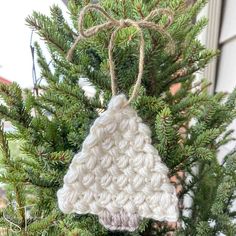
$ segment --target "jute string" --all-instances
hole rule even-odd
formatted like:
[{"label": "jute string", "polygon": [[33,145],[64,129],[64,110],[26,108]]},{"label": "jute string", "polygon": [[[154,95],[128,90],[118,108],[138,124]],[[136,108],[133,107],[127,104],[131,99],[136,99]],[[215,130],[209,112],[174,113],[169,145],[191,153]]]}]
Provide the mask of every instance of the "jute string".
[{"label": "jute string", "polygon": [[[76,39],[74,43],[68,52],[67,58],[70,62],[74,51],[77,45],[82,39],[91,37],[102,31],[116,27],[116,29],[112,32],[108,48],[109,62],[110,71],[111,79],[111,87],[113,97],[117,94],[117,87],[116,83],[117,79],[115,73],[115,66],[112,53],[114,46],[115,42],[115,38],[119,30],[132,26],[136,28],[140,35],[139,56],[139,64],[138,75],[131,95],[127,103],[127,106],[137,96],[141,83],[142,78],[144,70],[145,48],[145,43],[142,28],[153,29],[151,30],[157,31],[163,35],[168,39],[168,43],[170,51],[173,52],[175,48],[171,37],[165,29],[168,26],[173,23],[173,15],[171,11],[167,9],[155,9],[151,11],[149,15],[143,19],[136,21],[129,19],[125,19],[117,20],[110,16],[100,5],[96,4],[89,4],[82,9],[79,16],[78,23],[78,27],[80,34]],[[97,25],[85,30],[83,25],[85,16],[88,10],[95,10],[101,13],[108,21],[104,23]],[[163,26],[157,24],[151,21],[154,17],[159,15],[164,14],[168,16],[168,22]]]}]

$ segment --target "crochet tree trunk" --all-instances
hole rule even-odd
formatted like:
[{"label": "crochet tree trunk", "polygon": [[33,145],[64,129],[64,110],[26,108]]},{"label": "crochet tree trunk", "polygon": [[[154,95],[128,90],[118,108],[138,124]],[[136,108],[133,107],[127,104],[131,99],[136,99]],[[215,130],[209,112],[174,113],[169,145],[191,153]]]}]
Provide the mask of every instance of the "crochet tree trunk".
[{"label": "crochet tree trunk", "polygon": [[[27,18],[27,23],[44,39],[51,57],[50,62],[46,60],[38,44],[35,44],[38,63],[41,69],[41,77],[44,83],[35,83],[35,92],[21,89],[16,83],[9,85],[0,84],[0,94],[4,102],[0,107],[1,120],[11,121],[15,128],[13,132],[7,133],[0,129],[0,144],[2,149],[0,182],[5,184],[8,202],[8,206],[1,211],[0,226],[8,229],[9,235],[78,235],[95,236],[118,235],[171,235],[217,235],[221,233],[230,236],[236,235],[236,228],[233,222],[236,213],[231,206],[235,198],[236,180],[236,148],[227,154],[220,163],[217,158],[220,148],[233,140],[232,131],[227,128],[236,115],[236,89],[231,94],[219,93],[209,96],[207,89],[209,85],[206,80],[196,80],[196,73],[202,70],[217,53],[207,49],[196,38],[207,23],[207,19],[202,18],[195,22],[195,18],[207,1],[199,0],[192,6],[188,6],[185,0],[136,0],[119,1],[103,0],[99,2],[115,19],[143,19],[155,8],[168,8],[174,13],[174,22],[165,29],[168,18],[164,15],[152,19],[169,33],[175,46],[175,53],[168,51],[168,40],[160,33],[150,30],[144,30],[145,42],[145,55],[144,74],[141,87],[137,99],[131,104],[146,125],[152,130],[152,145],[157,149],[162,160],[169,169],[169,179],[175,184],[178,195],[180,216],[177,224],[146,219],[141,222],[139,229],[134,232],[114,232],[106,230],[98,221],[98,217],[93,215],[63,214],[58,208],[56,192],[63,186],[63,179],[74,155],[79,152],[93,122],[106,108],[111,97],[110,79],[107,48],[112,30],[105,31],[87,40],[83,40],[76,46],[71,62],[66,59],[67,53],[78,35],[77,22],[80,10],[90,1],[71,0],[67,3],[71,22],[66,22],[58,6],[51,6],[51,17],[35,12]],[[114,55],[119,93],[130,94],[137,74],[139,53],[138,49],[139,39],[137,31],[133,26],[121,30],[116,37],[116,45],[113,51]],[[100,14],[91,11],[85,18],[85,28],[100,24],[105,20]],[[90,98],[81,86],[81,78],[87,78],[87,84],[94,86],[96,93]],[[16,144],[21,146],[16,153]],[[178,86],[177,91],[173,86]]]}]

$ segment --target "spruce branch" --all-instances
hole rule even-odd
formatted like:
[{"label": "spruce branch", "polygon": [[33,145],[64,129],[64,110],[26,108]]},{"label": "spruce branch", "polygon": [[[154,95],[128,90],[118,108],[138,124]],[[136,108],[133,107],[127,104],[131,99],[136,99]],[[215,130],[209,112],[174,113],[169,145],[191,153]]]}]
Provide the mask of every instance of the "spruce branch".
[{"label": "spruce branch", "polygon": [[[3,124],[1,124],[0,127],[0,147],[2,152],[2,156],[6,173],[5,175],[11,177],[11,172],[15,173],[16,171],[20,171],[20,168],[17,168],[17,165],[13,162],[15,162],[11,157],[8,142],[4,133],[3,128]],[[24,227],[25,221],[25,213],[24,209],[25,203],[25,196],[24,191],[22,187],[23,186],[21,182],[16,181],[12,175],[13,179],[8,182],[9,181],[6,181],[9,185],[13,187],[14,194],[15,196],[15,200],[18,206],[17,210],[20,216],[20,223],[21,227]]]},{"label": "spruce branch", "polygon": [[12,83],[11,85],[0,84],[0,96],[4,101],[6,105],[0,105],[0,115],[8,121],[10,121],[15,125],[26,130],[29,126],[32,119],[32,117],[29,110],[28,111],[24,105],[24,103],[21,88],[16,83]]},{"label": "spruce branch", "polygon": [[6,163],[11,164],[11,159],[10,152],[7,139],[6,140],[6,135],[4,133],[3,128],[3,124],[1,121],[0,128],[0,146],[2,153],[4,160],[5,158]]}]

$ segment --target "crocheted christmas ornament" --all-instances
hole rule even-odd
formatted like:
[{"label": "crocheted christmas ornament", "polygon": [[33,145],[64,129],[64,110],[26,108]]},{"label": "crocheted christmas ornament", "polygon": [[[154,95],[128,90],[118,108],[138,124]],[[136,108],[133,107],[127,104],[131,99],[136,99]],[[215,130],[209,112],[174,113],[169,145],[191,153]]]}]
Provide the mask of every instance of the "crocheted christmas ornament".
[{"label": "crocheted christmas ornament", "polygon": [[108,109],[97,118],[91,128],[89,133],[82,146],[82,150],[74,156],[67,173],[64,178],[64,184],[57,194],[59,207],[64,213],[93,214],[98,215],[100,223],[110,230],[121,230],[134,231],[138,227],[140,219],[145,218],[150,218],[160,221],[177,221],[178,217],[178,201],[174,187],[170,182],[168,176],[168,168],[162,163],[158,151],[151,145],[151,133],[149,128],[142,121],[135,110],[131,106],[127,105],[127,98],[123,95],[117,95],[112,98],[108,106]]}]

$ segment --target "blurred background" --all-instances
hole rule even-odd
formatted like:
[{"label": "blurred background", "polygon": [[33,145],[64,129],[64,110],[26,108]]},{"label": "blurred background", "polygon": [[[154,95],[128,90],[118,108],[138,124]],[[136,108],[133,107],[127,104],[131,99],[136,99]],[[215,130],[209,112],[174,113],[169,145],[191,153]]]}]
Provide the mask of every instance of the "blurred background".
[{"label": "blurred background", "polygon": [[[66,7],[64,3],[60,0],[49,0],[45,1],[35,0],[25,0],[19,1],[10,0],[6,1],[1,1],[0,10],[0,27],[1,31],[0,48],[0,76],[6,79],[11,81],[15,81],[24,87],[33,87],[32,72],[32,58],[30,46],[32,32],[30,28],[26,26],[25,18],[33,12],[33,10],[41,12],[45,14],[49,14],[51,5],[56,4],[60,6],[64,11],[66,16]],[[33,41],[38,40],[37,34],[33,34]]]}]

